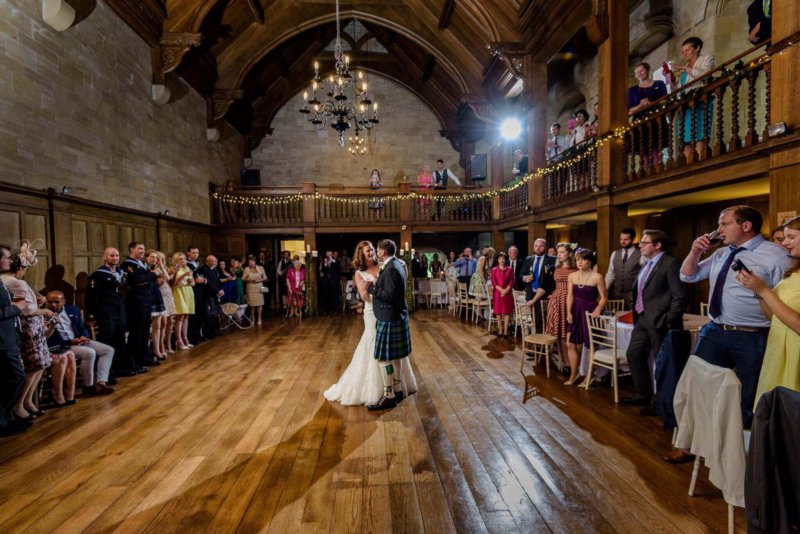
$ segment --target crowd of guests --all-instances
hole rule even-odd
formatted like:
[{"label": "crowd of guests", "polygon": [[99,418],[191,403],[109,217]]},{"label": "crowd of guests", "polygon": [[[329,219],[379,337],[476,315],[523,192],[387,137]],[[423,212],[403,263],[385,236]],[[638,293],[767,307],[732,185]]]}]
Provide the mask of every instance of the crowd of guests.
[{"label": "crowd of guests", "polygon": [[[622,404],[640,407],[641,415],[656,415],[652,376],[648,361],[671,330],[683,330],[683,317],[688,305],[687,285],[707,280],[711,285],[707,300],[709,322],[703,326],[691,352],[710,363],[735,370],[741,384],[741,411],[744,428],[750,428],[754,407],[761,395],[779,385],[800,391],[800,216],[772,230],[771,240],[762,236],[762,217],[758,211],[744,204],[722,210],[716,231],[698,237],[683,260],[669,255],[670,237],[661,230],[645,230],[636,245],[636,231],[629,227],[619,235],[620,247],[610,255],[608,273],[598,273],[595,253],[574,243],[559,243],[551,250],[544,239],[536,239],[532,254],[521,261],[515,246],[502,253],[485,246],[476,257],[468,247],[457,257],[452,251],[439,272],[439,276],[469,285],[469,295],[480,296],[479,286],[486,286],[492,309],[499,321],[498,336],[508,336],[508,322],[514,311],[513,289],[525,292],[525,303],[531,307],[537,329],[558,338],[558,351],[570,372],[565,386],[578,385],[589,378],[579,374],[581,351],[590,345],[586,312],[595,316],[605,313],[608,300],[622,301],[631,314],[634,325],[626,355],[632,376],[634,395],[620,400]],[[687,451],[676,450],[665,460],[679,463],[694,459]],[[536,303],[547,300],[545,310]]]}]

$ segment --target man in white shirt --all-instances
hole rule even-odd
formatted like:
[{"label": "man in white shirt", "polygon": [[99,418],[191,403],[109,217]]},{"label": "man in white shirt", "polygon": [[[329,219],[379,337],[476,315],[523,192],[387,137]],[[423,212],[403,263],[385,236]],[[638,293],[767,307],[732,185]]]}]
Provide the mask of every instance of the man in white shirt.
[{"label": "man in white shirt", "polygon": [[546,158],[548,161],[554,159],[562,153],[567,147],[567,141],[565,136],[560,135],[561,124],[557,123],[553,123],[550,128],[551,137],[546,144]]},{"label": "man in white shirt", "polygon": [[[434,171],[434,189],[441,190],[446,190],[448,186],[448,181],[451,180],[461,188],[462,184],[455,174],[450,171],[446,168],[442,159],[438,159],[436,163],[438,168]],[[436,204],[436,213],[431,217],[434,221],[437,217],[441,222],[441,212],[446,200],[437,197]]]}]

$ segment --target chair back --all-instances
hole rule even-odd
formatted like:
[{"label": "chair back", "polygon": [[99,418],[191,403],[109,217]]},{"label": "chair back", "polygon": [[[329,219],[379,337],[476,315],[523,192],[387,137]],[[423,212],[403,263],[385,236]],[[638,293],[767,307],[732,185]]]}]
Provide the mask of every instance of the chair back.
[{"label": "chair back", "polygon": [[[546,331],[547,319],[548,310],[549,304],[549,299],[542,299],[535,305],[538,305],[540,310],[540,315],[542,323],[541,328],[542,332]],[[535,322],[535,316],[534,319]]]},{"label": "chair back", "polygon": [[605,305],[605,310],[616,314],[625,310],[626,308],[624,299],[612,299],[607,301]]},{"label": "chair back", "polygon": [[512,289],[512,294],[515,302],[526,302],[526,298],[525,291],[521,291],[515,290]]},{"label": "chair back", "polygon": [[585,312],[589,331],[590,343],[590,350],[593,352],[605,349],[610,349],[616,355],[616,318],[608,316],[593,316],[589,311]]},{"label": "chair back", "polygon": [[482,283],[476,284],[476,297],[481,300],[489,300],[490,296],[488,290],[486,282]]},{"label": "chair back", "polygon": [[708,316],[709,303],[700,302],[700,315],[707,316]]},{"label": "chair back", "polygon": [[524,299],[524,291],[523,293],[523,299],[521,300],[515,298],[514,302],[515,306],[515,324],[520,326],[523,336],[528,335],[534,332],[534,315],[531,307],[529,307]]}]

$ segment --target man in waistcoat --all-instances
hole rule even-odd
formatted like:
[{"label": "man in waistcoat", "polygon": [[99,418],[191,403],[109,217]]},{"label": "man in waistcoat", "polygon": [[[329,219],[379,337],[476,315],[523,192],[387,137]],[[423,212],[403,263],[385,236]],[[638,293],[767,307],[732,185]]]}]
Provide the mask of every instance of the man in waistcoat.
[{"label": "man in waistcoat", "polygon": [[[446,168],[442,159],[437,159],[437,168],[434,172],[434,189],[439,190],[447,190],[449,180],[451,180],[460,187],[462,186],[460,180],[450,171]],[[436,211],[432,218],[441,220],[441,213],[442,209],[445,204],[445,200],[441,199],[437,199],[436,204]]]},{"label": "man in waistcoat", "polygon": [[641,268],[641,255],[639,250],[634,244],[636,233],[633,228],[624,228],[620,234],[619,240],[621,248],[612,252],[609,262],[609,269],[605,277],[606,285],[608,289],[609,299],[616,300],[624,300],[626,308],[631,301],[632,295],[631,291]]}]

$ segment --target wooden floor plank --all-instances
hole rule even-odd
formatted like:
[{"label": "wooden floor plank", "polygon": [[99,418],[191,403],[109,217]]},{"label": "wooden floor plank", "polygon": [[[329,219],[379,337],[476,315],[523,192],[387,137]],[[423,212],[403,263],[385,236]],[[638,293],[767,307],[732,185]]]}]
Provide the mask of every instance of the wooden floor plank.
[{"label": "wooden floor plank", "polygon": [[[520,348],[486,333],[485,328],[451,318],[444,310],[420,310],[412,316],[413,364],[420,391],[389,412],[377,413],[325,401],[321,394],[345,370],[364,327],[360,316],[323,317],[292,321],[269,321],[260,328],[232,333],[179,354],[146,375],[122,380],[113,396],[81,399],[74,408],[50,411],[26,434],[0,440],[0,532],[145,532],[155,534],[197,532],[431,532],[655,532],[724,532],[727,510],[719,492],[701,476],[696,498],[686,496],[691,466],[670,466],[658,457],[668,450],[669,437],[656,419],[639,417],[632,408],[614,405],[610,389],[598,387],[588,391],[564,387],[558,373],[548,380],[543,373],[529,379],[541,392],[523,405]],[[738,531],[745,531],[742,512],[737,514]]]}]

